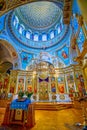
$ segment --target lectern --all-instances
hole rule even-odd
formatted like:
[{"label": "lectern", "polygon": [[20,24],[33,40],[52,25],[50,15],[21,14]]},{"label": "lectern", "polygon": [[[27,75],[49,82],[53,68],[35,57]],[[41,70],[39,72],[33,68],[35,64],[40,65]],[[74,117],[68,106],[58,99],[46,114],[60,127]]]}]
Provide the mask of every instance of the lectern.
[{"label": "lectern", "polygon": [[30,103],[32,102],[28,99],[20,99],[22,100],[15,99],[17,100],[13,100],[10,105],[9,103],[7,106],[7,107],[3,123],[4,125],[8,125],[15,124],[20,125],[31,128],[32,127],[35,125],[35,116],[34,103]]}]

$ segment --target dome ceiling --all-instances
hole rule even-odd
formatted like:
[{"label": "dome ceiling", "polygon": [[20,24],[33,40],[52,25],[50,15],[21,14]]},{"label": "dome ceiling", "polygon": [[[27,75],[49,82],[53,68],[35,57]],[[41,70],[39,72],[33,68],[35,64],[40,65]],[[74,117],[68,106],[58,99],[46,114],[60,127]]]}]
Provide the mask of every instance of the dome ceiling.
[{"label": "dome ceiling", "polygon": [[41,28],[43,29],[50,26],[54,25],[55,23],[59,21],[62,15],[62,10],[57,6],[59,5],[52,2],[42,1],[40,2],[35,2],[25,5],[22,6],[16,9],[15,12],[21,20],[21,22],[22,20],[25,25],[26,23],[28,27],[34,28],[38,29],[37,28],[41,29]]},{"label": "dome ceiling", "polygon": [[7,27],[9,31],[8,30],[10,37],[11,35],[12,41],[14,38],[18,44],[22,44],[22,46],[30,48],[37,49],[48,49],[55,46],[59,46],[58,47],[64,44],[64,39],[70,34],[70,30],[69,26],[63,24],[63,13],[62,9],[63,7],[63,3],[61,2],[58,3],[45,1],[39,1],[37,2],[33,2],[19,7],[14,10],[10,13],[9,12],[8,18],[8,22]]}]

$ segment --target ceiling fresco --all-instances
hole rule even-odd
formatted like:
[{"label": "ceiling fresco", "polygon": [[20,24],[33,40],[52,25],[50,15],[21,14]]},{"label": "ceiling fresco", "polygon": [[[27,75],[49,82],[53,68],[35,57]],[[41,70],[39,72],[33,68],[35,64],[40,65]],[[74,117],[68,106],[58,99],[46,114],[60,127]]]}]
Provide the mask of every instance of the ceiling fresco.
[{"label": "ceiling fresco", "polygon": [[22,52],[21,54],[22,64],[22,68],[25,69],[26,69],[27,66],[30,61],[31,63],[31,61],[33,57],[33,55],[25,52]]},{"label": "ceiling fresco", "polygon": [[73,33],[76,33],[78,30],[79,24],[78,26],[78,21],[76,17],[77,16],[73,16],[72,20],[71,18],[71,23],[73,31]]},{"label": "ceiling fresco", "polygon": [[85,40],[84,32],[83,31],[81,27],[80,30],[79,35],[77,40],[78,46],[80,50],[81,52],[83,48],[83,44]]},{"label": "ceiling fresco", "polygon": [[58,56],[59,57],[63,60],[65,65],[69,65],[70,63],[69,50],[70,49],[66,46],[65,46],[62,48],[57,52]]},{"label": "ceiling fresco", "polygon": [[[81,12],[78,5],[77,0],[73,0],[72,10],[72,14],[70,24],[66,25],[63,20],[63,15],[64,1],[62,0],[55,0],[55,2],[51,1],[45,1],[44,0],[40,1],[26,2],[26,4],[24,4],[25,2],[20,6],[11,10],[10,9],[11,8],[11,4],[9,2],[9,6],[6,6],[6,8],[9,8],[10,11],[0,17],[0,39],[5,40],[14,47],[18,55],[18,56],[17,62],[15,59],[15,69],[18,65],[19,60],[20,61],[21,67],[20,69],[26,69],[26,68],[32,60],[34,58],[38,58],[37,56],[42,52],[46,52],[53,56],[53,57],[57,57],[57,61],[59,58],[61,62],[62,63],[66,66],[67,66],[73,63],[73,58],[78,55],[76,55],[76,51],[74,47],[71,52],[70,46],[71,48],[71,40],[72,34],[76,34],[76,31],[77,33],[79,27],[77,18],[77,14],[79,15]],[[80,51],[81,49],[85,39],[84,34],[82,28],[81,28],[78,36],[77,43],[79,47]],[[24,1],[20,0],[17,2],[21,1],[20,4]],[[15,2],[14,5],[15,7]]]}]

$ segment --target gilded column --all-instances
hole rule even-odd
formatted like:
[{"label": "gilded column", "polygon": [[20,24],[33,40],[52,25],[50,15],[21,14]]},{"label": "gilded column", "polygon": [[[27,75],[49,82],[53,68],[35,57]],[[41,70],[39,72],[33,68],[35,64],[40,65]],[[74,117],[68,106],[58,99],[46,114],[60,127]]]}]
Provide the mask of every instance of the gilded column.
[{"label": "gilded column", "polygon": [[39,87],[39,75],[37,75],[37,101],[39,101],[39,92],[40,94]]},{"label": "gilded column", "polygon": [[51,75],[49,75],[49,87],[48,85],[49,89],[48,88],[49,95],[49,101],[52,101],[52,97],[51,84]]},{"label": "gilded column", "polygon": [[78,92],[77,84],[76,79],[75,69],[73,67],[73,74],[74,82],[74,86],[75,92]]},{"label": "gilded column", "polygon": [[83,65],[81,68],[84,80],[84,83],[86,91],[87,93],[87,81],[86,77],[85,70],[86,67],[83,68]]},{"label": "gilded column", "polygon": [[70,94],[69,93],[69,91],[67,79],[66,75],[68,74],[64,73],[64,79],[65,81],[66,93]]}]

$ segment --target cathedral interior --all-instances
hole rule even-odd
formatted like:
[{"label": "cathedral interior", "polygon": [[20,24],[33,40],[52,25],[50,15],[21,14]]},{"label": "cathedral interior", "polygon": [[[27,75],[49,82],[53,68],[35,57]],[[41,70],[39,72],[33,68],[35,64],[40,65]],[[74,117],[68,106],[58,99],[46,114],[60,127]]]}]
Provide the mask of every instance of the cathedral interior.
[{"label": "cathedral interior", "polygon": [[0,130],[13,130],[17,129],[30,130],[28,129],[35,130],[87,130],[87,14],[87,0],[24,0],[0,0]]}]

